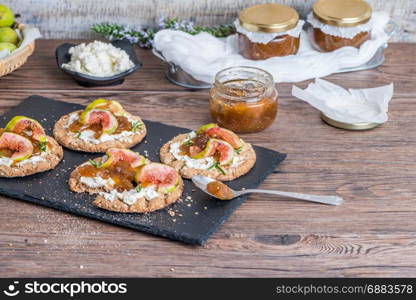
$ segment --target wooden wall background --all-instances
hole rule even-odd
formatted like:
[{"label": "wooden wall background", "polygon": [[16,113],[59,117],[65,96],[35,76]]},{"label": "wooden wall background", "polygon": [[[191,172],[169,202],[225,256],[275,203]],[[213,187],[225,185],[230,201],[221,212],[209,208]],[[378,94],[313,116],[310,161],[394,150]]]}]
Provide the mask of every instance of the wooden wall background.
[{"label": "wooden wall background", "polygon": [[[89,29],[93,23],[104,22],[114,22],[131,25],[153,25],[162,16],[177,16],[181,18],[194,19],[198,24],[209,25],[223,23],[228,23],[233,20],[241,8],[257,3],[271,2],[282,3],[295,7],[303,16],[309,11],[315,0],[0,0],[0,2],[8,5],[13,8],[15,12],[22,14],[21,21],[36,25],[46,38],[89,38],[94,37]],[[402,23],[404,30],[393,41],[416,42],[416,0],[366,0],[372,5],[374,10],[385,10],[393,17]]]}]

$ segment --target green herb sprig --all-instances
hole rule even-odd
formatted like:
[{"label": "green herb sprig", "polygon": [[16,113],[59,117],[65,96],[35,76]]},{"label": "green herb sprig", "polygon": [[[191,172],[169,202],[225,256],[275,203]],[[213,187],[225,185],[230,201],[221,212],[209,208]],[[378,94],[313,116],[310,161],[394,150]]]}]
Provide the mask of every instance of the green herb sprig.
[{"label": "green herb sprig", "polygon": [[132,127],[131,131],[135,133],[137,132],[137,131],[142,129],[144,124],[139,121],[133,121],[135,122],[131,122]]},{"label": "green herb sprig", "polygon": [[136,192],[140,193],[143,188],[141,185],[138,185],[135,190],[136,190]]},{"label": "green herb sprig", "polygon": [[183,143],[185,146],[191,146],[195,143],[191,140],[188,140]]},{"label": "green herb sprig", "polygon": [[215,162],[215,163],[211,165],[208,169],[209,170],[213,169],[214,168],[215,168],[224,175],[226,175],[227,174],[225,170],[220,166],[219,162]]},{"label": "green herb sprig", "polygon": [[46,152],[47,150],[48,141],[43,141],[39,143],[39,148],[41,152]]},{"label": "green herb sprig", "polygon": [[89,163],[95,167],[95,168],[99,168],[100,166],[100,164],[95,161],[91,159],[89,159]]},{"label": "green herb sprig", "polygon": [[236,149],[234,149],[235,153],[237,154],[241,154],[241,153],[243,149],[242,145],[241,147],[240,147]]},{"label": "green herb sprig", "polygon": [[111,40],[115,40],[126,39],[132,43],[137,45],[142,48],[149,49],[153,48],[154,37],[156,32],[163,29],[169,29],[182,31],[190,34],[195,35],[201,32],[206,32],[211,34],[216,37],[225,37],[235,33],[235,29],[233,25],[205,26],[194,25],[193,22],[186,20],[181,20],[178,18],[174,18],[162,17],[159,21],[158,27],[153,28],[132,28],[124,25],[107,23],[94,24],[90,29],[94,32],[100,34]]}]

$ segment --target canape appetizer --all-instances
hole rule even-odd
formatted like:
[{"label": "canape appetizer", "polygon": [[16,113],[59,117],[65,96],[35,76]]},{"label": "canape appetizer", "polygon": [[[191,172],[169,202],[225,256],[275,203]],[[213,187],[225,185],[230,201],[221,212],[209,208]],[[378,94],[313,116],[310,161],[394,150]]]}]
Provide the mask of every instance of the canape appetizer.
[{"label": "canape appetizer", "polygon": [[195,175],[204,175],[222,181],[235,179],[249,172],[256,162],[256,153],[250,144],[245,142],[234,133],[215,124],[207,124],[194,131],[187,134],[182,134],[177,136],[163,146],[160,151],[160,157],[162,162],[175,168],[185,178],[190,178]]},{"label": "canape appetizer", "polygon": [[21,177],[38,173],[55,168],[62,159],[63,155],[63,148],[51,137],[47,136],[43,128],[39,122],[30,118],[22,116],[16,116],[9,121],[4,129],[0,128],[0,177]]},{"label": "canape appetizer", "polygon": [[146,136],[146,128],[140,117],[132,115],[124,110],[122,106],[117,101],[111,100],[100,99],[95,100],[87,106],[85,110],[76,111],[64,116],[59,119],[54,128],[54,136],[61,145],[71,149],[86,152],[105,152],[109,149],[114,147],[129,148],[139,143]]},{"label": "canape appetizer", "polygon": [[71,174],[69,181],[69,185],[71,190],[78,193],[86,192],[97,196],[93,203],[95,206],[111,211],[127,213],[141,213],[154,211],[165,207],[179,199],[183,191],[183,182],[177,171],[173,168],[163,164],[152,162],[141,155],[128,149],[116,148],[112,148],[107,151],[106,155],[84,163],[76,168]]}]

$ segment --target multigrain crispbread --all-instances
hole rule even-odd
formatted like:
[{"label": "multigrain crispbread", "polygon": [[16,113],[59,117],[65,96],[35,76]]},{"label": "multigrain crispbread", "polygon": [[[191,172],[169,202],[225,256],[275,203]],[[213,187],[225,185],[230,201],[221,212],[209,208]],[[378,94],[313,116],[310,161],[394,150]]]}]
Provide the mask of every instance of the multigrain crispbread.
[{"label": "multigrain crispbread", "polygon": [[[97,207],[111,211],[127,213],[140,213],[149,212],[161,209],[178,200],[181,196],[184,188],[182,180],[176,170],[166,165],[151,162],[147,159],[135,152],[125,149],[114,148],[109,150],[105,156],[86,162],[75,169],[71,174],[68,183],[72,191],[79,193],[85,192],[97,196],[93,203]],[[171,185],[166,186],[166,182],[172,182]],[[156,170],[151,175],[152,169]]]},{"label": "multigrain crispbread", "polygon": [[0,177],[21,177],[38,173],[55,168],[61,160],[63,156],[63,148],[51,137],[47,136],[43,127],[37,120],[25,116],[17,115],[10,119],[4,128],[0,128]]},{"label": "multigrain crispbread", "polygon": [[[214,158],[215,154],[207,155],[202,163],[208,163],[205,165],[198,165],[201,159],[193,160],[189,164],[189,159],[183,155],[177,155],[177,152],[173,151],[173,145],[181,145],[190,139],[190,135],[195,136],[194,131],[189,134],[182,134],[175,137],[170,141],[163,145],[160,151],[160,158],[162,162],[173,167],[185,178],[190,178],[195,175],[202,175],[222,181],[233,180],[249,172],[256,163],[256,154],[250,143],[245,142],[240,139],[240,146],[235,154],[235,159],[228,164],[213,167],[216,163]],[[193,163],[197,164],[197,167],[193,166]]]},{"label": "multigrain crispbread", "polygon": [[[94,143],[80,139],[77,135],[77,133],[72,132],[68,129],[68,125],[72,114],[77,114],[82,111],[77,111],[70,114],[65,115],[58,120],[54,127],[53,133],[58,142],[65,147],[70,149],[79,151],[96,153],[100,153],[104,152],[110,148],[130,148],[137,144],[141,142],[146,135],[146,127],[143,125],[142,129],[118,140],[114,140],[96,143]],[[140,117],[128,114],[129,118],[138,122],[143,123]]]},{"label": "multigrain crispbread", "polygon": [[26,164],[24,160],[20,163],[13,165],[9,166],[3,165],[0,166],[0,177],[21,177],[30,175],[42,172],[53,169],[59,164],[63,157],[63,150],[61,146],[51,137],[47,137],[48,145],[48,151],[42,155],[42,160],[32,161],[27,161]]},{"label": "multigrain crispbread", "polygon": [[106,152],[108,149],[116,147],[125,148],[130,148],[142,141],[147,132],[146,127],[140,117],[132,115],[124,110],[120,103],[116,101],[99,98],[90,103],[84,110],[76,111],[61,117],[54,126],[54,135],[58,142],[64,146],[73,150],[88,152]]}]

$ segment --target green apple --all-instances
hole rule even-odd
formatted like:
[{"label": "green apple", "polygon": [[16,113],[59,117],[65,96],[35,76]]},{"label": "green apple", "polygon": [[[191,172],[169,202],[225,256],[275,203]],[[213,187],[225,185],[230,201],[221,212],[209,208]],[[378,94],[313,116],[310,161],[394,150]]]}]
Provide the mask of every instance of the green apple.
[{"label": "green apple", "polygon": [[14,15],[13,11],[6,6],[1,4],[0,7],[0,27],[11,27],[14,23]]},{"label": "green apple", "polygon": [[19,41],[19,38],[16,32],[16,31],[11,28],[7,27],[2,27],[4,28],[0,28],[0,42],[6,42],[11,43],[17,45]]},{"label": "green apple", "polygon": [[14,52],[12,51],[16,50],[16,45],[12,44],[13,43],[4,42],[0,42],[0,51],[2,51],[6,49],[7,49],[11,52]]}]

